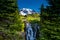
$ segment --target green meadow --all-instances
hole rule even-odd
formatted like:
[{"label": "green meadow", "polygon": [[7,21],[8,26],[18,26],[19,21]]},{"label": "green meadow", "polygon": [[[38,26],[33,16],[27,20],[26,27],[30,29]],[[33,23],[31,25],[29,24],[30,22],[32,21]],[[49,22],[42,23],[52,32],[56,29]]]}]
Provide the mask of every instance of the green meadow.
[{"label": "green meadow", "polygon": [[40,14],[37,13],[37,14],[25,15],[27,16],[20,15],[21,25],[22,29],[21,27],[22,32],[24,32],[24,26],[25,28],[24,24],[24,21],[23,20],[25,19],[29,22],[34,24],[36,21],[39,25],[40,19]]}]

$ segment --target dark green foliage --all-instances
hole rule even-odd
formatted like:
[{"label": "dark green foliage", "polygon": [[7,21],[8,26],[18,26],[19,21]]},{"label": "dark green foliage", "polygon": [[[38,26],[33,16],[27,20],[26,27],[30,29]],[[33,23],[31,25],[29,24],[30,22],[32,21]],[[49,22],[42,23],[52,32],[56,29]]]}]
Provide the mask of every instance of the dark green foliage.
[{"label": "dark green foliage", "polygon": [[16,4],[15,2],[14,4],[15,0],[6,0],[8,1],[4,0],[0,0],[0,13],[11,13],[15,12],[16,8],[17,8]]},{"label": "dark green foliage", "polygon": [[59,22],[60,18],[60,0],[47,0],[50,6],[48,6],[43,10],[47,10],[43,12],[41,11],[42,12],[41,17],[41,38],[39,39],[44,40],[60,40],[60,20]]},{"label": "dark green foliage", "polygon": [[[17,37],[16,31],[20,31],[21,27],[20,29],[20,20],[19,19],[20,17],[18,13],[17,2],[17,0],[0,0],[0,31],[2,31],[0,33],[2,32],[3,33],[5,33],[1,35],[1,34],[0,35],[1,36],[5,34],[8,34],[6,35],[8,36],[7,39],[5,40],[8,40],[8,37],[9,37],[13,39],[9,39],[12,40],[15,38],[13,37],[16,37],[16,38],[16,40],[19,38],[17,38],[16,35]],[[3,38],[3,40],[4,40],[4,39]]]}]

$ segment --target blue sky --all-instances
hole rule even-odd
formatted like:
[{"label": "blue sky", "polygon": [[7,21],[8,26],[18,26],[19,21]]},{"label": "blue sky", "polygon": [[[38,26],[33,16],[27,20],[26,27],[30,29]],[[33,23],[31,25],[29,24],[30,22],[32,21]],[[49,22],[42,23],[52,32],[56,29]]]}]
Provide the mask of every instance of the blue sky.
[{"label": "blue sky", "polygon": [[47,0],[18,0],[18,9],[27,8],[34,9],[35,11],[39,11],[39,9],[41,5],[41,4],[45,4],[43,5],[46,6],[49,4],[45,1]]}]

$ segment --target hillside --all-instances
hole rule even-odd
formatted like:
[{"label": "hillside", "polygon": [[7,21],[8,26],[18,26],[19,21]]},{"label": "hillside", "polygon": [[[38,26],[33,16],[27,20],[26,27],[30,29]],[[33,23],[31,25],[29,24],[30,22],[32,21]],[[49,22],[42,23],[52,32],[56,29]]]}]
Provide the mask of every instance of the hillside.
[{"label": "hillside", "polygon": [[21,26],[22,28],[21,29],[23,33],[24,31],[24,21],[23,20],[25,19],[29,22],[34,24],[36,21],[39,25],[40,17],[39,16],[41,15],[38,14],[33,14],[25,16],[20,15],[21,22]]}]

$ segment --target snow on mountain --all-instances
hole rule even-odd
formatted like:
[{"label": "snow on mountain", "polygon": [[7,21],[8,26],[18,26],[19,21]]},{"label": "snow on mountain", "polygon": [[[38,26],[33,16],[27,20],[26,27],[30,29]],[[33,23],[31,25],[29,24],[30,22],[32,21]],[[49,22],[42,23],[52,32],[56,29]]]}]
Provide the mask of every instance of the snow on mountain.
[{"label": "snow on mountain", "polygon": [[31,14],[35,13],[35,10],[27,8],[22,8],[24,9],[20,9],[20,14],[23,15]]}]

